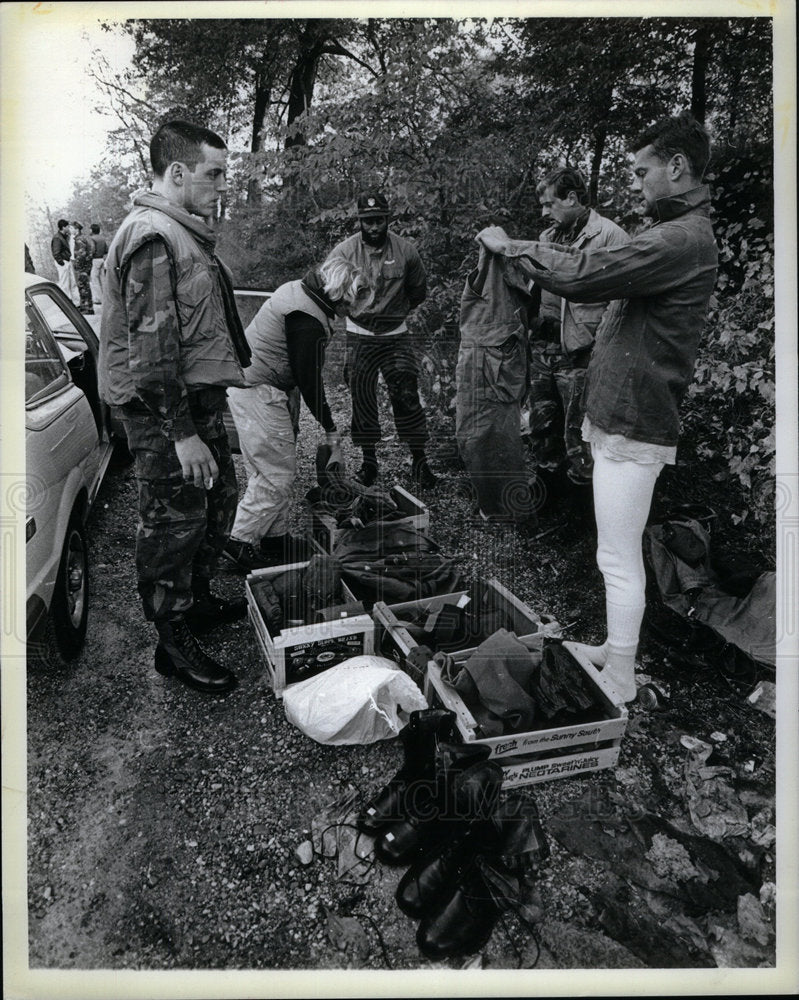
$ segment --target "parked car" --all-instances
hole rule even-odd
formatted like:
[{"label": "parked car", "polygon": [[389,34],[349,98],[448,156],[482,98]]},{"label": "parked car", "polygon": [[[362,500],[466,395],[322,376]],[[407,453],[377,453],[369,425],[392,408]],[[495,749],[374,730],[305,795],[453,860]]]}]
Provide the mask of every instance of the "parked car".
[{"label": "parked car", "polygon": [[100,401],[97,386],[98,339],[90,324],[55,283],[34,274],[25,273],[25,425],[27,514],[26,519],[26,612],[29,655],[67,660],[77,656],[83,645],[87,628],[89,597],[89,568],[86,521],[110,461],[116,436],[107,407]]}]

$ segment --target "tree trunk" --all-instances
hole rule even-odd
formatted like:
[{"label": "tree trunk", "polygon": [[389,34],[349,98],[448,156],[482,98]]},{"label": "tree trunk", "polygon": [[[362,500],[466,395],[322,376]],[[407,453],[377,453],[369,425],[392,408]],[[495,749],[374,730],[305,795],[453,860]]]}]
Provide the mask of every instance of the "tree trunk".
[{"label": "tree trunk", "polygon": [[[272,82],[270,77],[265,80],[258,78],[256,82],[251,141],[251,153],[257,153],[261,150],[263,143],[263,135],[265,120],[271,97]],[[261,202],[261,185],[259,177],[252,177],[248,180],[247,189],[247,204],[254,206]]]},{"label": "tree trunk", "polygon": [[697,27],[694,35],[694,55],[692,69],[691,112],[695,119],[704,125],[707,109],[706,84],[707,72],[713,41],[711,28],[704,24]]},{"label": "tree trunk", "polygon": [[[319,60],[323,52],[324,38],[310,22],[307,21],[299,40],[297,59],[291,77],[288,103],[287,126],[291,126],[311,105]],[[306,144],[306,137],[299,131],[297,134],[288,136],[285,143],[285,149]]]},{"label": "tree trunk", "polygon": [[593,206],[597,205],[599,179],[601,164],[606,144],[607,134],[607,126],[603,123],[594,130],[595,139],[592,157],[589,184],[589,203]]}]

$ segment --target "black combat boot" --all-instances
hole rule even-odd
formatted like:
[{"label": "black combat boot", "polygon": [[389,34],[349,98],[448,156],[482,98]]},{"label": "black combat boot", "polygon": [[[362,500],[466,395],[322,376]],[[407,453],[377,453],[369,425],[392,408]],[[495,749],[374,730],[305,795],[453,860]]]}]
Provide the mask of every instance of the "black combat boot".
[{"label": "black combat boot", "polygon": [[[478,755],[486,756],[490,752],[487,747],[460,747],[445,744],[444,757],[439,754],[439,768],[435,788],[417,795],[414,801],[404,803],[405,818],[389,825],[375,842],[375,854],[383,863],[397,865],[409,864],[425,853],[462,834],[469,825],[476,820],[489,818],[496,808],[502,781],[502,769],[497,763],[483,759],[473,762]],[[468,751],[462,755],[459,750]]]},{"label": "black combat boot", "polygon": [[365,487],[371,487],[376,481],[378,477],[378,465],[376,461],[370,461],[364,460],[353,476],[354,480]]},{"label": "black combat boot", "polygon": [[399,908],[407,915],[417,919],[434,912],[448,901],[460,881],[465,875],[475,856],[483,850],[495,850],[498,837],[497,824],[492,820],[475,819],[460,834],[452,838],[441,847],[437,847],[412,864],[401,878],[395,896]]},{"label": "black combat boot", "polygon": [[206,654],[198,644],[185,619],[181,616],[170,620],[156,623],[159,636],[159,640],[155,653],[155,667],[157,672],[165,676],[176,676],[184,683],[197,690],[210,693],[223,693],[231,690],[237,685],[237,679],[233,673]]},{"label": "black combat boot", "polygon": [[287,565],[308,560],[311,555],[309,543],[306,538],[286,533],[278,536],[265,536],[260,540],[259,553],[264,565],[271,566]]},{"label": "black combat boot", "polygon": [[384,787],[366,805],[357,818],[357,826],[364,833],[372,835],[388,823],[401,819],[403,815],[402,806],[406,795],[414,798],[424,796],[422,786],[434,787],[436,778],[436,751],[437,739],[450,739],[454,722],[454,713],[444,709],[426,709],[412,712],[406,725],[400,732],[399,737],[403,746],[404,758],[403,765]]},{"label": "black combat boot", "polygon": [[222,554],[223,559],[241,573],[248,574],[258,569],[272,566],[273,562],[268,558],[262,555],[258,547],[249,542],[236,539],[231,537],[225,544]]},{"label": "black combat boot", "polygon": [[423,453],[420,455],[414,455],[412,462],[411,477],[415,488],[424,489],[434,489],[439,485],[439,480],[430,467],[426,457]]},{"label": "black combat boot", "polygon": [[474,851],[476,840],[470,844],[470,855],[458,862],[451,858],[447,863],[433,861],[416,874],[416,893],[406,884],[403,888],[403,902],[418,916],[420,905],[430,905],[417,930],[417,944],[424,955],[434,960],[476,952],[487,943],[502,912],[513,909],[523,922],[530,923],[529,888],[538,867],[549,855],[549,848],[533,800],[519,800],[505,803],[495,816],[496,834],[486,838],[481,849]]},{"label": "black combat boot", "polygon": [[209,581],[205,579],[193,580],[192,586],[194,602],[192,606],[184,615],[185,620],[193,634],[197,636],[203,635],[221,625],[230,623],[243,619],[247,612],[247,603],[244,598],[229,600],[212,593],[210,589]]}]

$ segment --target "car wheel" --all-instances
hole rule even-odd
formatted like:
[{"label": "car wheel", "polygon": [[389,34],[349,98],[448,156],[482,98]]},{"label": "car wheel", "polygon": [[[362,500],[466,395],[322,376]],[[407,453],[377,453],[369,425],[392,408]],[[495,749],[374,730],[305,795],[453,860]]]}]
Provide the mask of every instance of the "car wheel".
[{"label": "car wheel", "polygon": [[58,654],[65,661],[76,657],[83,646],[87,629],[89,594],[89,573],[88,548],[84,527],[77,511],[73,511],[68,525],[49,613],[50,623],[50,636]]}]

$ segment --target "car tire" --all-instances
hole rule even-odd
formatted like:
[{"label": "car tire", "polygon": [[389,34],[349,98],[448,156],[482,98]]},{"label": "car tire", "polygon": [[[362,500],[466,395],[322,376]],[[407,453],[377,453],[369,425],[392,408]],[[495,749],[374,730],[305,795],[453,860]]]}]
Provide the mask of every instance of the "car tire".
[{"label": "car tire", "polygon": [[48,643],[63,661],[69,661],[79,654],[84,644],[88,620],[89,588],[89,567],[87,537],[77,508],[70,516],[50,607],[48,627]]}]

